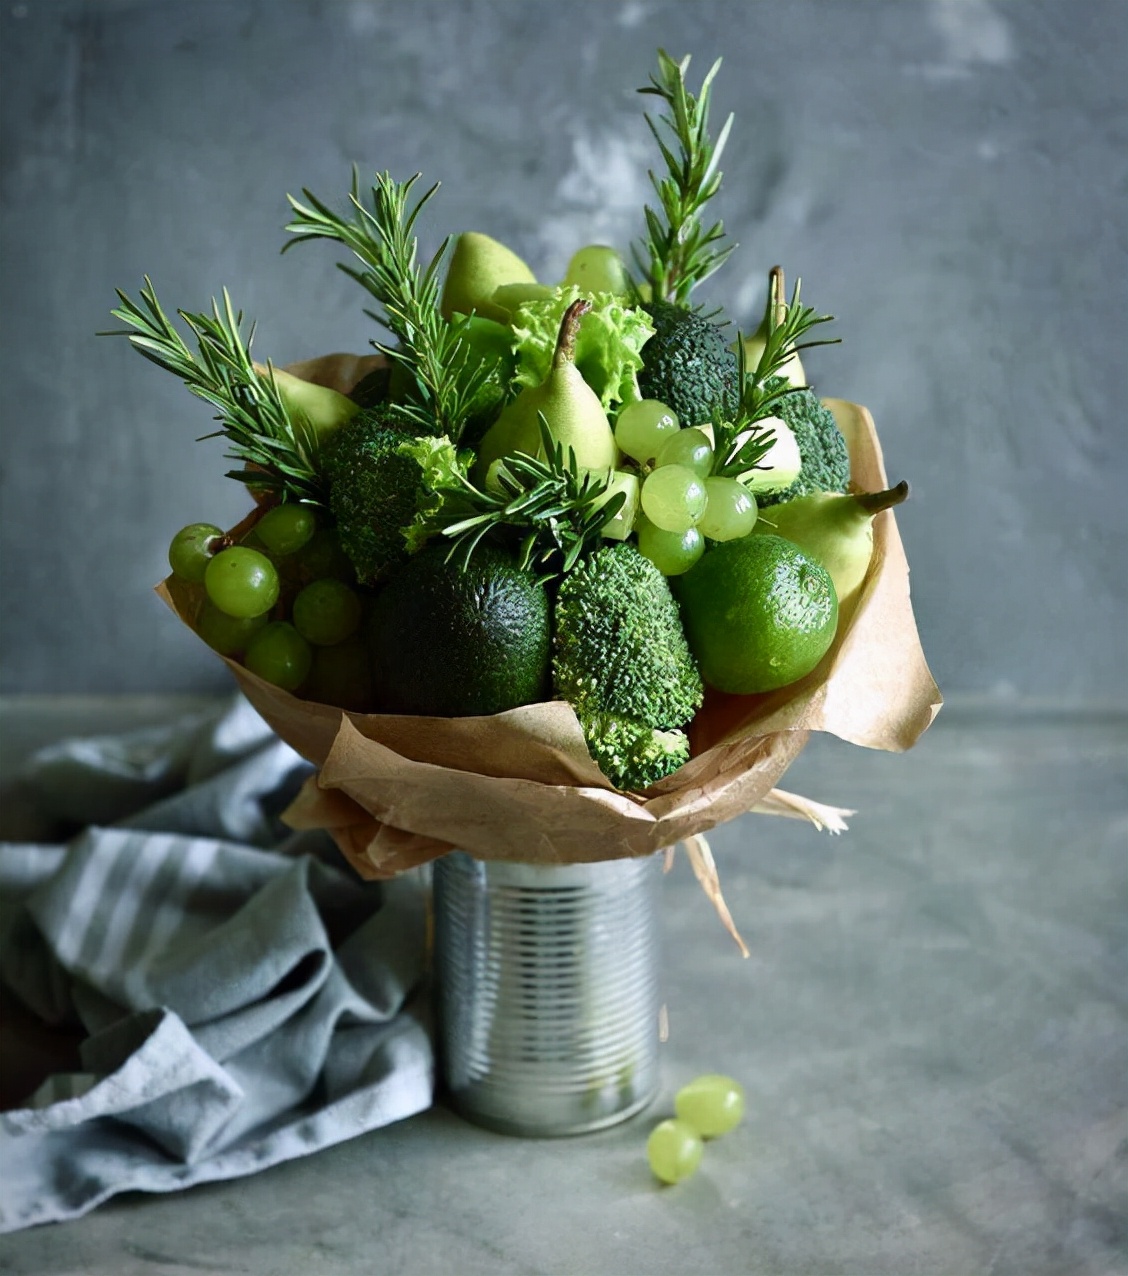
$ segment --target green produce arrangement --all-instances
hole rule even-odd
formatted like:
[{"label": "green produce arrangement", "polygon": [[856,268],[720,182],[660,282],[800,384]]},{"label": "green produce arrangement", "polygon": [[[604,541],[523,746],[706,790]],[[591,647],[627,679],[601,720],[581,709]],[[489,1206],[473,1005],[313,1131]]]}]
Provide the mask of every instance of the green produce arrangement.
[{"label": "green produce arrangement", "polygon": [[301,699],[355,713],[477,718],[552,699],[572,705],[595,763],[615,789],[637,793],[673,774],[691,758],[689,729],[707,696],[765,696],[809,676],[825,658],[867,575],[875,515],[906,498],[907,484],[871,494],[853,490],[847,446],[833,415],[809,388],[802,359],[829,322],[771,271],[764,320],[752,334],[693,303],[693,293],[731,254],[722,225],[704,215],[722,180],[719,164],[732,120],[712,136],[708,108],[716,63],[694,93],[687,83],[688,63],[663,54],[647,88],[661,109],[646,117],[661,157],[653,206],[640,209],[641,238],[628,261],[609,245],[579,246],[562,280],[543,282],[508,248],[476,230],[450,237],[429,261],[420,260],[415,227],[421,210],[436,193],[379,172],[366,190],[354,176],[345,214],[308,192],[293,199],[287,247],[320,239],[350,254],[342,267],[360,286],[385,335],[371,342],[380,358],[346,395],[251,358],[252,333],[226,293],[208,312],[167,314],[147,278],[136,300],[122,292],[115,314],[135,348],[213,406],[235,479],[253,494],[256,506],[236,529],[194,523],[174,535],[168,558],[192,624],[206,643],[264,681]]}]

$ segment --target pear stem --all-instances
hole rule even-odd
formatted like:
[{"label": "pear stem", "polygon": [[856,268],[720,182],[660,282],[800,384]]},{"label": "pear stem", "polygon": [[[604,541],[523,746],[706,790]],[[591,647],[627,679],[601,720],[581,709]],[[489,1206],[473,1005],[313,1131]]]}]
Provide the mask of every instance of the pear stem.
[{"label": "pear stem", "polygon": [[858,494],[854,499],[863,511],[871,515],[875,515],[883,510],[896,506],[906,500],[910,491],[908,482],[903,480],[895,486],[882,492]]},{"label": "pear stem", "polygon": [[575,360],[575,346],[581,319],[592,307],[591,301],[583,297],[573,302],[564,313],[560,327],[552,362],[553,369],[558,369],[567,364],[573,364]]}]

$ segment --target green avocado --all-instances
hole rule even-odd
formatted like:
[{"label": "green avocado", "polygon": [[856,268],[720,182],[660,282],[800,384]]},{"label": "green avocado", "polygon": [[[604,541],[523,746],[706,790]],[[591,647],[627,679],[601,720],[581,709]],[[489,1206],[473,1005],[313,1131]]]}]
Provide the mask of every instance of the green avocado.
[{"label": "green avocado", "polygon": [[550,652],[550,601],[546,589],[530,572],[519,569],[510,554],[499,548],[480,545],[464,570],[458,561],[447,561],[448,546],[438,545],[424,549],[400,567],[376,597],[371,608],[368,636],[376,698],[382,712],[439,716],[473,716],[494,714],[542,699],[546,694]]}]

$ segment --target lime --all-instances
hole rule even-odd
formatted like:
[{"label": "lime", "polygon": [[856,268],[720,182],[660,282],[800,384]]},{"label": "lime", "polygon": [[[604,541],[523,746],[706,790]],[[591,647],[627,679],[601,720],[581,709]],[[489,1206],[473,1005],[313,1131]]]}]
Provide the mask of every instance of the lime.
[{"label": "lime", "polygon": [[687,638],[706,682],[717,690],[743,695],[773,690],[798,680],[814,668],[832,643],[837,625],[838,603],[831,577],[822,565],[783,537],[759,534],[713,546],[680,580],[678,591]]}]

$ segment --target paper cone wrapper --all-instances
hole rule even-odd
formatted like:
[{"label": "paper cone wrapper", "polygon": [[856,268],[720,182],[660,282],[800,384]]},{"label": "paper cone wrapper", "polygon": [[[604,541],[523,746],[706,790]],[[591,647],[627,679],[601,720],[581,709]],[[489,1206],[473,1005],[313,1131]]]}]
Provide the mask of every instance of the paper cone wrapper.
[{"label": "paper cone wrapper", "polygon": [[[695,837],[749,810],[796,816],[830,828],[842,827],[841,813],[775,788],[814,730],[827,732],[858,745],[885,750],[906,750],[931,723],[942,701],[923,656],[910,601],[908,567],[892,509],[874,519],[874,548],[868,574],[855,604],[842,616],[835,642],[818,667],[799,682],[773,693],[751,697],[710,693],[690,728],[691,759],[675,773],[641,794],[616,791],[591,760],[576,714],[563,700],[537,703],[488,717],[441,718],[351,713],[300,699],[260,679],[232,660],[226,661],[243,692],[279,736],[318,768],[285,816],[293,828],[327,828],[358,872],[367,877],[387,877],[458,847],[478,857],[549,864],[647,855]],[[826,400],[848,443],[854,488],[877,492],[888,487],[874,421],[865,408],[839,400]],[[377,363],[374,358],[332,355],[288,368],[297,376],[347,392]],[[157,591],[186,624],[193,625],[200,593],[169,576]]]}]

